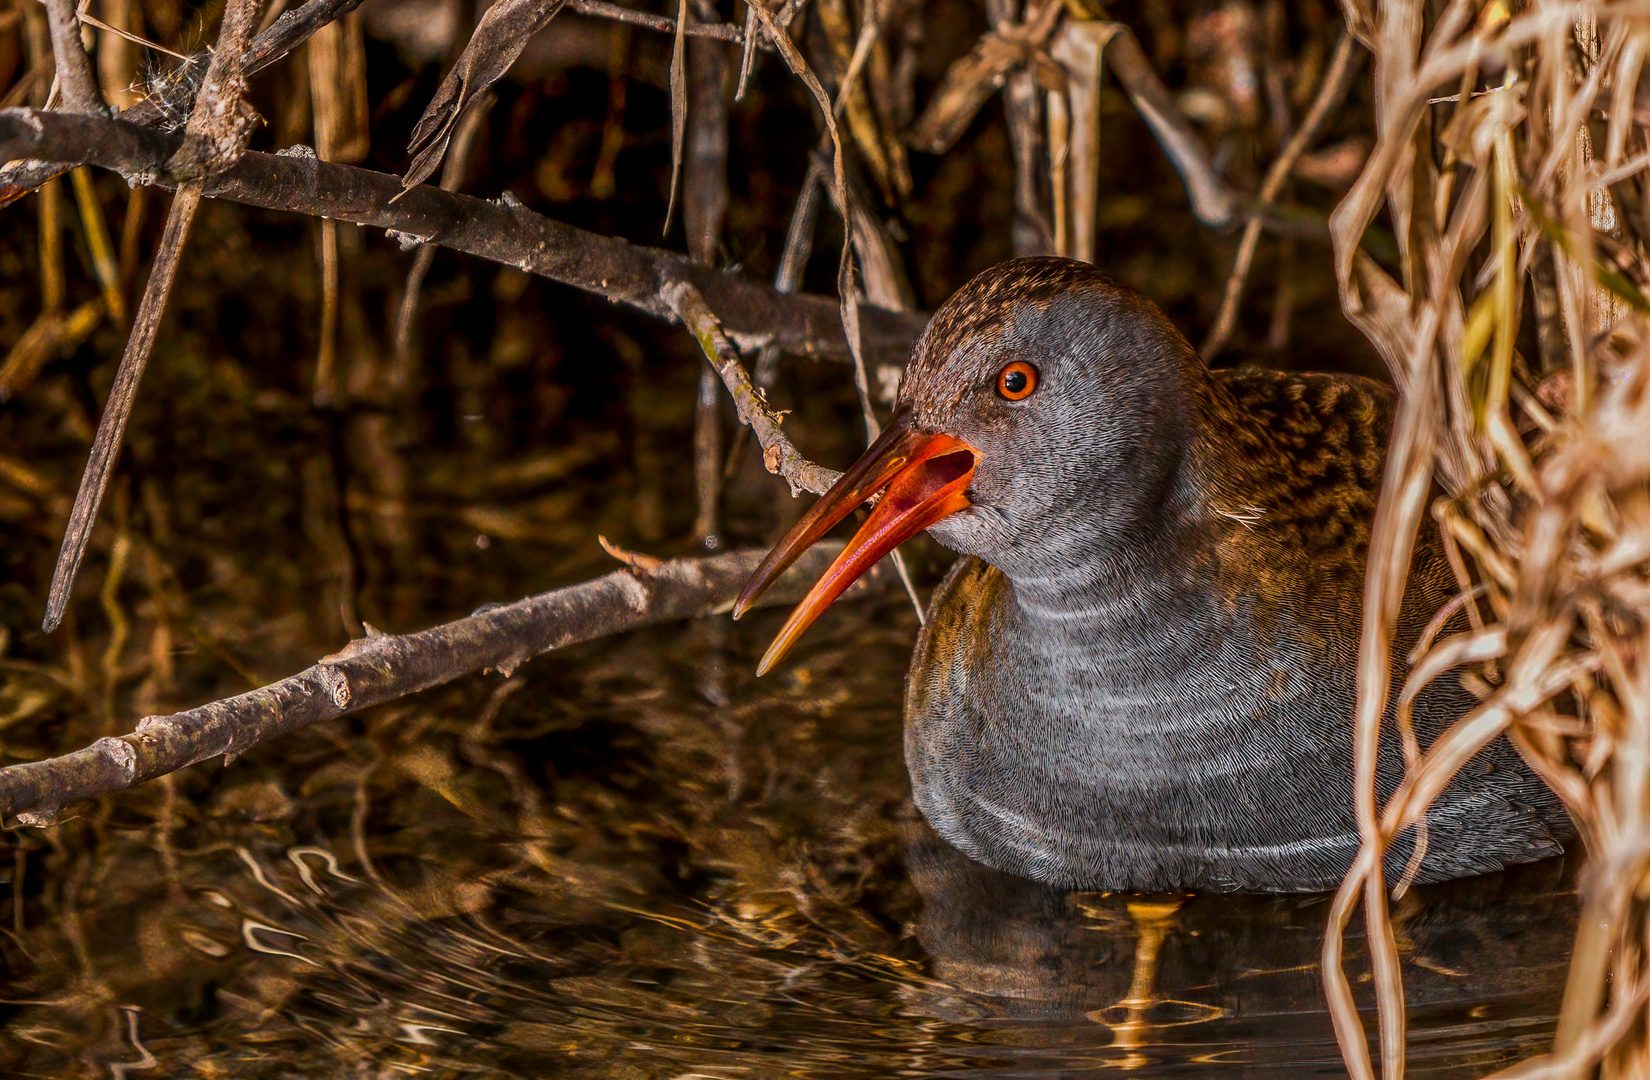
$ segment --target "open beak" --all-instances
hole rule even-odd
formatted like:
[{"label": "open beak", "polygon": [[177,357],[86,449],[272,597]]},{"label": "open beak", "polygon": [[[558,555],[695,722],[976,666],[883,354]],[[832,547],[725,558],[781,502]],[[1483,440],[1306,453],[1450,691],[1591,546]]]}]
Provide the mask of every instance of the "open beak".
[{"label": "open beak", "polygon": [[738,597],[732,613],[736,619],[799,557],[845,517],[881,491],[884,495],[867,520],[791,615],[759,664],[757,675],[764,674],[782,659],[815,618],[873,565],[901,543],[948,516],[972,505],[966,495],[979,456],[975,450],[960,440],[944,434],[924,434],[913,429],[908,412],[901,411],[866,452],[765,557]]}]

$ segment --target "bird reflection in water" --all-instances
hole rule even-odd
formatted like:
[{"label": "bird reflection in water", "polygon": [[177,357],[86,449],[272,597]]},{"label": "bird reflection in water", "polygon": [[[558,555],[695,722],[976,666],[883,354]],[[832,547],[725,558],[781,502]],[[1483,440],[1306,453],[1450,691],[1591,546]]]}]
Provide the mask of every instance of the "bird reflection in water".
[{"label": "bird reflection in water", "polygon": [[[992,870],[962,856],[919,821],[908,826],[907,864],[925,904],[916,930],[936,981],[912,1005],[927,1015],[986,1028],[992,1045],[1042,1060],[1159,1075],[1208,1075],[1198,1064],[1243,1068],[1218,1075],[1281,1076],[1280,1066],[1341,1067],[1316,963],[1327,916],[1326,896],[1177,895],[1065,892]],[[1394,908],[1409,1004],[1412,1065],[1432,1076],[1473,1076],[1539,1051],[1551,1038],[1577,914],[1571,871],[1564,859],[1553,859],[1497,874],[1413,889]],[[1372,1005],[1361,928],[1355,924],[1348,941],[1349,967],[1363,1007]]]}]

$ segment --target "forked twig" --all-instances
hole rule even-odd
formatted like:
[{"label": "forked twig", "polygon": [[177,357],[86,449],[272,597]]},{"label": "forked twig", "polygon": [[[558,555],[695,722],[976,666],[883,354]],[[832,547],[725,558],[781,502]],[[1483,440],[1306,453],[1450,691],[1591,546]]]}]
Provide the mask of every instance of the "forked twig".
[{"label": "forked twig", "polygon": [[[273,64],[325,26],[356,9],[364,0],[310,0],[284,13],[252,40],[242,56],[245,74],[251,76]],[[122,120],[145,128],[174,124],[190,110],[197,79],[209,68],[211,51],[203,49],[186,58],[176,71],[181,77],[167,79],[149,96],[120,115]],[[0,164],[0,207],[11,203],[67,169],[61,161],[37,159],[5,159],[10,163]]]}]

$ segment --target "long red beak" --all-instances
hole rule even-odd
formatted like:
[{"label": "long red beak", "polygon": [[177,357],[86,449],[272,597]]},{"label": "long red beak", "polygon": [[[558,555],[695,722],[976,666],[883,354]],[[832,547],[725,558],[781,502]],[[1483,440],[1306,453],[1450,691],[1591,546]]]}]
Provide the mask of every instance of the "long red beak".
[{"label": "long red beak", "polygon": [[764,656],[756,673],[763,675],[782,659],[809,625],[857,579],[896,546],[944,518],[971,505],[966,495],[979,456],[974,449],[951,435],[917,433],[903,410],[865,453],[765,557],[738,597],[732,613],[736,619],[806,550],[855,509],[880,492],[885,493],[871,515],[791,615]]}]

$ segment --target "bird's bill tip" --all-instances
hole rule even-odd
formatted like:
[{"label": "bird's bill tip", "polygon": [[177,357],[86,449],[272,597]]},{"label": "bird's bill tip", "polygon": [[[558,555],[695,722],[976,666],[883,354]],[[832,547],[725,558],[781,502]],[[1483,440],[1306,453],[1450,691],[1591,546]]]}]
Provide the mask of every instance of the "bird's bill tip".
[{"label": "bird's bill tip", "polygon": [[734,610],[742,613],[763,589],[833,525],[881,490],[884,495],[869,517],[793,612],[759,664],[758,675],[768,672],[783,658],[812,622],[862,575],[904,541],[971,504],[966,494],[978,459],[976,450],[950,435],[914,432],[906,423],[898,430],[887,431],[772,551],[747,586]]}]

